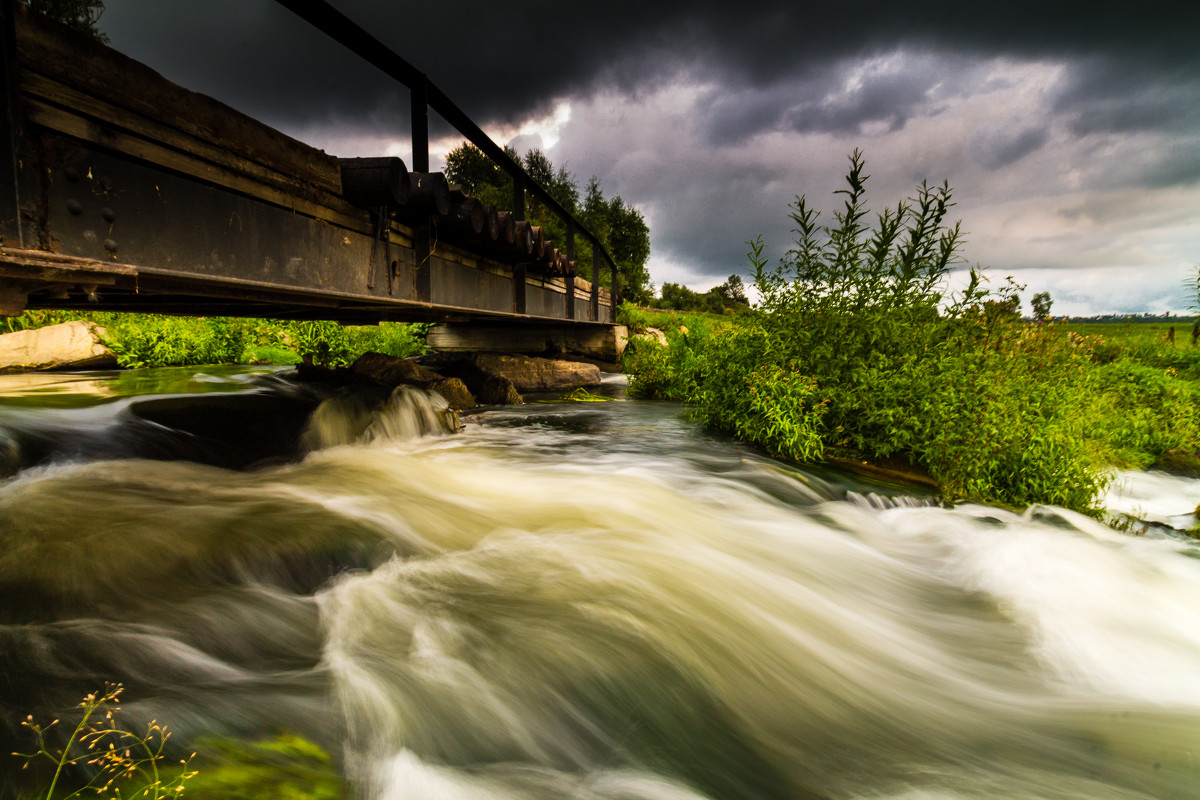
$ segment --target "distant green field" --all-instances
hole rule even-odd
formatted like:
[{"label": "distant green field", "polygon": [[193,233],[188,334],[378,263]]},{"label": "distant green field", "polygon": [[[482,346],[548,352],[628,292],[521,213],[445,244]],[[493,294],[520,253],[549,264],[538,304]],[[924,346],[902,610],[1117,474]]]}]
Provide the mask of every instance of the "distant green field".
[{"label": "distant green field", "polygon": [[1195,320],[1190,318],[1181,318],[1177,321],[1159,321],[1143,323],[1132,322],[1079,323],[1068,321],[1060,324],[1065,328],[1086,335],[1097,335],[1117,337],[1160,337],[1165,341],[1171,328],[1174,328],[1177,343],[1186,340],[1190,343],[1191,330]]}]

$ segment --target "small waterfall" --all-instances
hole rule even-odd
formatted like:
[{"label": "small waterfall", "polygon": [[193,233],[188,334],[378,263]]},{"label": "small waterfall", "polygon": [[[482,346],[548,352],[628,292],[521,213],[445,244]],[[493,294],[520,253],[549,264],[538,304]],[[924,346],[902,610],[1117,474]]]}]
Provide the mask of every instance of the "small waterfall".
[{"label": "small waterfall", "polygon": [[409,386],[398,386],[381,403],[362,392],[348,392],[325,399],[315,410],[303,435],[303,442],[310,451],[345,445],[385,441],[402,441],[428,435],[456,431],[458,426],[456,416],[440,394]]}]

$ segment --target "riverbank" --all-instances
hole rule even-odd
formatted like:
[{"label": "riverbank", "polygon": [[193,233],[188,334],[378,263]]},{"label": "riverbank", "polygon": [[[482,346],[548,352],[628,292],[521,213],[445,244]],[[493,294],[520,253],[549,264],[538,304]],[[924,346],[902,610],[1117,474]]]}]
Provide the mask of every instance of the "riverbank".
[{"label": "riverbank", "polygon": [[[683,401],[702,424],[800,462],[826,461],[922,482],[935,481],[949,500],[984,501],[1021,509],[1032,503],[1049,503],[1095,513],[1112,469],[1159,469],[1188,476],[1200,475],[1200,348],[1183,337],[1170,338],[1170,329],[1128,324],[1088,325],[1083,333],[1067,322],[1024,322],[1005,304],[982,297],[956,311],[874,330],[871,320],[752,311],[731,315],[684,314],[629,309],[624,316],[635,335],[626,362],[637,395]],[[659,329],[655,335],[637,336],[647,328]]]}]

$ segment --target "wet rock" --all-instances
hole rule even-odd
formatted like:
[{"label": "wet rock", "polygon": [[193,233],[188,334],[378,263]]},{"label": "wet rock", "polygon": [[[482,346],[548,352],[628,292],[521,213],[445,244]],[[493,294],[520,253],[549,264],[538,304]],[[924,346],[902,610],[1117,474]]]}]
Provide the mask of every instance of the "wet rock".
[{"label": "wet rock", "polygon": [[0,372],[58,369],[99,369],[117,366],[116,356],[102,342],[104,330],[93,323],[77,320],[42,328],[21,331],[0,335]]},{"label": "wet rock", "polygon": [[477,404],[475,398],[461,379],[452,377],[438,379],[427,388],[442,396],[448,403],[451,409],[459,410],[471,408]]},{"label": "wet rock", "polygon": [[521,395],[526,392],[552,393],[599,385],[601,381],[600,368],[593,363],[522,355],[487,353],[435,353],[418,359],[420,364],[443,375],[460,378],[481,403],[489,405],[514,404],[522,402]]},{"label": "wet rock", "polygon": [[351,371],[362,377],[368,378],[386,386],[411,385],[428,388],[442,379],[441,375],[425,368],[415,361],[374,352],[367,352],[360,356],[351,366]]},{"label": "wet rock", "polygon": [[237,469],[243,469],[264,461],[293,459],[301,455],[300,436],[319,401],[319,395],[255,392],[247,393],[155,397],[135,400],[129,407],[130,419],[123,425],[124,433],[118,436],[137,456],[162,460],[180,459]]},{"label": "wet rock", "polygon": [[489,405],[515,405],[523,403],[523,399],[511,380],[501,376],[484,374],[478,393],[479,402]]},{"label": "wet rock", "polygon": [[1172,448],[1162,455],[1151,465],[1151,469],[1160,470],[1177,475],[1195,478],[1200,478],[1200,451],[1192,451],[1182,448]]},{"label": "wet rock", "polygon": [[453,353],[439,353],[421,357],[420,362],[435,369],[439,374],[460,379],[480,403],[486,405],[500,405],[519,404],[524,401],[511,381],[506,378],[488,373],[476,366],[473,360],[473,354]]},{"label": "wet rock", "polygon": [[475,399],[467,385],[458,376],[442,374],[426,368],[414,360],[396,357],[374,352],[366,352],[350,366],[350,373],[388,387],[407,385],[434,391],[446,399],[452,409],[458,410],[469,409],[476,405]]},{"label": "wet rock", "polygon": [[473,356],[472,363],[485,374],[510,380],[517,392],[549,392],[568,391],[579,387],[597,386],[602,382],[599,368],[592,364],[549,359],[529,356],[480,353]]}]

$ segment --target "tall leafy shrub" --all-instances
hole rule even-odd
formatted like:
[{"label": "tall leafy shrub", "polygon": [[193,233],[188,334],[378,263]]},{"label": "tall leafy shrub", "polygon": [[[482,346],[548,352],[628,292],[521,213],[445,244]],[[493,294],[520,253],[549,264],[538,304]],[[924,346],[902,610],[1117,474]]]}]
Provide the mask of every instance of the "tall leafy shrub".
[{"label": "tall leafy shrub", "polygon": [[946,221],[953,202],[949,186],[921,184],[911,198],[872,216],[867,206],[865,160],[855,150],[831,225],[820,225],[819,214],[802,195],[790,206],[795,245],[772,265],[760,237],[751,242],[749,256],[760,301],[752,314],[740,316],[725,334],[691,337],[681,343],[689,353],[648,354],[640,347],[633,357],[634,393],[683,399],[706,426],[759,444],[778,455],[803,461],[837,456],[907,462],[929,471],[950,498],[982,500],[1016,506],[1045,502],[1087,510],[1105,481],[1100,451],[1081,422],[1094,413],[1087,359],[1065,342],[1032,332],[1017,318],[1015,285],[990,293],[975,270],[965,292],[949,296],[946,281],[963,242],[959,224]]}]

